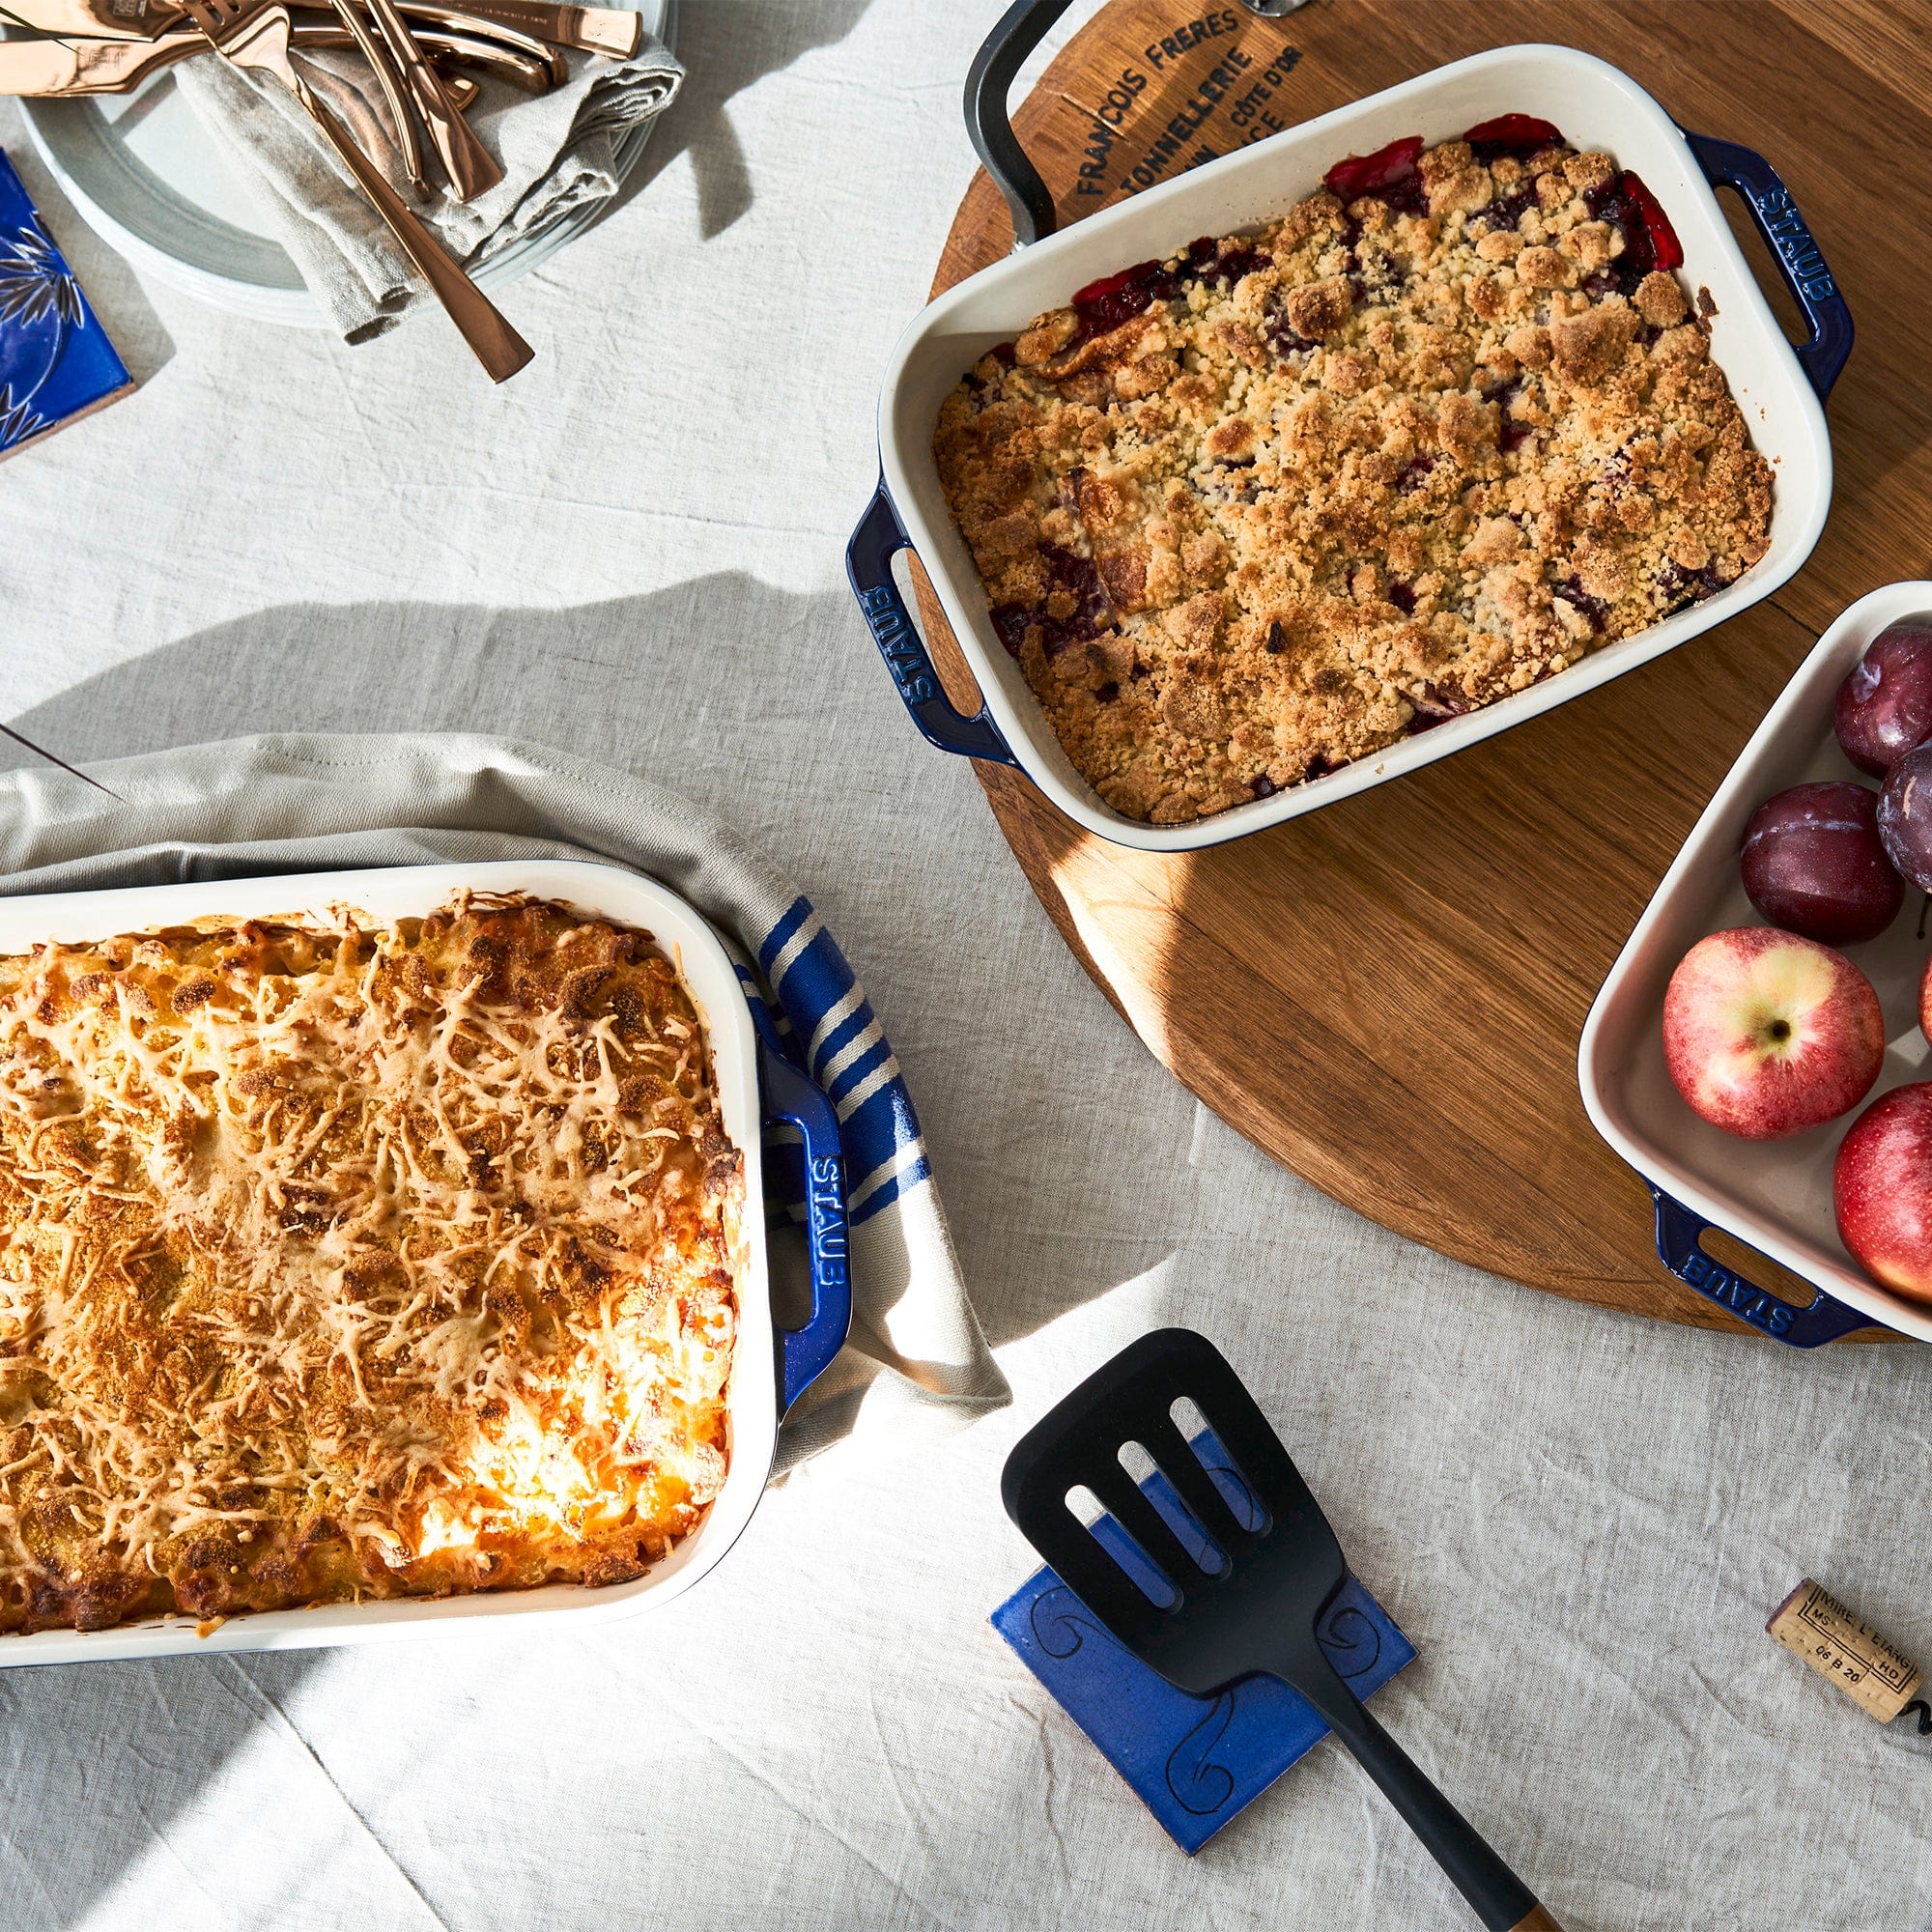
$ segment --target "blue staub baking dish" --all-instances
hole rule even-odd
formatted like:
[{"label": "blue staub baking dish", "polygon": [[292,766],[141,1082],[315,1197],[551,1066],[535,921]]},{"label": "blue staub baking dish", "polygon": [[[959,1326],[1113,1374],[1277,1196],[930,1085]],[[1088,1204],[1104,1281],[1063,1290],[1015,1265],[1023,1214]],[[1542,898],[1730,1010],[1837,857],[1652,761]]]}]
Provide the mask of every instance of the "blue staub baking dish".
[{"label": "blue staub baking dish", "polygon": [[[1725,1133],[1695,1115],[1673,1087],[1664,1061],[1662,1022],[1664,989],[1686,951],[1711,931],[1765,923],[1743,890],[1738,852],[1747,822],[1762,801],[1792,785],[1820,780],[1870,781],[1842,754],[1833,725],[1837,687],[1882,629],[1903,616],[1932,612],[1932,581],[1890,583],[1853,604],[1825,633],[1765,717],[1694,826],[1607,975],[1585,1021],[1578,1051],[1579,1087],[1591,1122],[1653,1191],[1659,1257],[1681,1281],[1767,1335],[1797,1348],[1810,1348],[1874,1324],[1932,1341],[1932,1309],[1877,1285],[1854,1261],[1838,1236],[1832,1196],[1837,1146],[1869,1099],[1900,1084],[1932,1079],[1932,1049],[1918,1024],[1918,989],[1932,947],[1919,936],[1912,903],[1877,938],[1842,949],[1873,983],[1883,1011],[1888,1051],[1873,1094],[1848,1116],[1778,1141],[1746,1141]],[[1804,1306],[1774,1294],[1706,1251],[1702,1238],[1714,1229],[1730,1235],[1816,1287],[1816,1298]]]},{"label": "blue staub baking dish", "polygon": [[[1477,742],[1636,668],[1772,593],[1804,562],[1823,526],[1832,492],[1832,457],[1823,403],[1851,348],[1853,329],[1845,301],[1783,183],[1763,156],[1730,142],[1684,133],[1646,90],[1613,66],[1556,44],[1505,46],[1444,67],[1210,161],[1057,232],[1052,199],[1010,130],[1003,99],[1020,63],[1067,0],[1019,0],[982,49],[967,85],[967,116],[977,148],[1012,207],[1018,249],[933,300],[901,336],[885,376],[879,410],[880,483],[848,546],[848,575],[873,638],[917,728],[939,749],[1021,769],[1065,816],[1104,838],[1141,849],[1177,852],[1233,839],[1345,798]],[[1685,285],[1711,294],[1712,351],[1778,480],[1768,552],[1735,582],[1536,684],[1322,776],[1192,822],[1155,825],[1111,809],[1075,770],[993,625],[980,580],[946,502],[931,446],[939,407],[973,362],[1093,279],[1184,247],[1192,238],[1255,229],[1317,187],[1332,163],[1412,134],[1436,143],[1503,113],[1548,118],[1580,148],[1601,147],[1637,173],[1663,208],[1683,246]],[[891,569],[896,551],[916,550],[982,697],[971,716],[950,703]],[[1722,185],[1741,194],[1809,324],[1807,342],[1789,345],[1730,230],[1714,189]]]}]

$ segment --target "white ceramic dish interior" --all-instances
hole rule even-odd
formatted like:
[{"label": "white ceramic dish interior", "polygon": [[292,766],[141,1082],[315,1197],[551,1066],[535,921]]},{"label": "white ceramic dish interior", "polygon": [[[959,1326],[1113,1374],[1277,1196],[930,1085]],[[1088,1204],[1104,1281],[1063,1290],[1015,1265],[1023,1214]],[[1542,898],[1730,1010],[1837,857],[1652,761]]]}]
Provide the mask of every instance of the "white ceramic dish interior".
[{"label": "white ceramic dish interior", "polygon": [[[1899,616],[1932,611],[1932,581],[1895,582],[1858,601],[1822,637],[1757,729],[1691,832],[1604,982],[1584,1026],[1579,1044],[1579,1085],[1590,1119],[1609,1145],[1647,1179],[1690,1209],[1871,1319],[1921,1340],[1932,1340],[1932,1311],[1877,1287],[1853,1262],[1836,1234],[1831,1194],[1834,1153],[1853,1116],[1783,1141],[1753,1144],[1726,1134],[1698,1118],[1678,1094],[1665,1069],[1662,1039],[1662,1003],[1671,974],[1687,949],[1712,930],[1766,923],[1743,892],[1737,855],[1746,822],[1764,799],[1795,783],[1826,779],[1874,782],[1846,760],[1833,733],[1833,698],[1844,676],[1877,633]],[[1916,997],[1930,947],[1917,937],[1918,895],[1909,894],[1906,908],[1886,934],[1845,951],[1871,979],[1883,1005],[1889,1046],[1874,1096],[1896,1085],[1929,1078],[1927,1040],[1918,1029]]]},{"label": "white ceramic dish interior", "polygon": [[0,1637],[0,1666],[145,1658],[173,1654],[303,1648],[536,1624],[607,1619],[660,1604],[691,1587],[723,1558],[761,1497],[776,1447],[778,1406],[761,1189],[759,1092],[753,1022],[731,962],[710,926],[668,890],[634,874],[585,862],[522,861],[320,873],[0,899],[0,953],[14,954],[47,939],[80,942],[212,915],[263,917],[316,912],[344,902],[382,920],[429,913],[458,888],[526,893],[648,929],[678,966],[708,1031],[725,1129],[744,1156],[746,1200],[738,1273],[739,1335],[729,1386],[729,1463],[724,1487],[701,1524],[640,1578],[602,1588],[558,1585],[525,1591],[265,1612],[230,1619],[203,1639],[190,1617],[160,1618],[93,1633],[56,1631]]},{"label": "white ceramic dish interior", "polygon": [[[886,375],[878,416],[883,489],[931,581],[991,716],[1018,763],[1063,812],[1108,839],[1148,850],[1187,850],[1258,831],[1406,773],[1590,691],[1719,623],[1776,589],[1805,560],[1822,528],[1832,494],[1832,454],[1823,408],[1732,236],[1713,189],[1676,124],[1638,83],[1603,61],[1558,45],[1501,47],[1433,71],[1224,156],[1098,213],[976,274],[927,306],[898,340]],[[1016,664],[999,642],[973,562],[947,508],[930,445],[939,406],[978,356],[1094,278],[1183,246],[1191,238],[1254,228],[1315,189],[1335,161],[1416,133],[1433,144],[1508,111],[1547,117],[1578,148],[1600,147],[1638,173],[1665,209],[1686,251],[1681,279],[1713,295],[1712,345],[1758,445],[1776,469],[1776,498],[1768,554],[1726,589],[1525,691],[1427,731],[1319,780],[1191,824],[1152,827],[1113,811],[1069,763]],[[910,704],[904,639],[854,568],[855,586]]]},{"label": "white ceramic dish interior", "polygon": [[[328,326],[288,255],[271,235],[253,190],[238,176],[165,71],[128,96],[71,100],[24,99],[21,109],[39,156],[84,221],[140,270],[218,307],[260,321],[317,329]],[[600,217],[604,206],[578,207],[521,240],[483,268],[474,278],[487,291],[498,290],[527,273]],[[669,46],[673,41],[675,0],[611,0],[643,13],[647,29]],[[620,142],[614,159],[619,182],[635,167],[654,124],[646,122]]]}]

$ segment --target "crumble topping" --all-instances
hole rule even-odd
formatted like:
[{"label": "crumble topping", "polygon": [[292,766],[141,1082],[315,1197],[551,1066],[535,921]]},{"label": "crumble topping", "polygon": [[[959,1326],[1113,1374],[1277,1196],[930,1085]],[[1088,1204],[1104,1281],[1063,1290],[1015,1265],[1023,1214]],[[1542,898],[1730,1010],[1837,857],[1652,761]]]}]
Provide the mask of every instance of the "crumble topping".
[{"label": "crumble topping", "polygon": [[941,409],[934,443],[940,477],[987,592],[993,620],[1076,768],[1116,811],[1154,824],[1189,821],[1300,782],[1544,678],[1731,582],[1768,550],[1773,482],[1676,274],[1683,251],[1654,197],[1605,154],[1575,152],[1548,124],[1513,114],[1425,152],[1418,136],[1337,165],[1323,187],[1257,234],[1213,239],[1095,283],[980,358]]}]

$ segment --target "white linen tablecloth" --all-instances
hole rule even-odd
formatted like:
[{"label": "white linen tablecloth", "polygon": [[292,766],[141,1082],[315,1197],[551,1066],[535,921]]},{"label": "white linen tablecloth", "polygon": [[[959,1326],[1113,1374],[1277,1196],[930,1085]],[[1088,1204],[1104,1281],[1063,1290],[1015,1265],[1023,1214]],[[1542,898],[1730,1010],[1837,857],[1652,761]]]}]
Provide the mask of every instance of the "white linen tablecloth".
[{"label": "white linen tablecloth", "polygon": [[999,2],[688,0],[678,41],[691,79],[652,139],[641,193],[502,300],[541,359],[495,393],[434,317],[364,350],[229,319],[134,276],[71,216],[5,107],[0,131],[144,387],[0,470],[0,714],[71,756],[104,756],[262,728],[508,732],[668,778],[735,824],[811,895],[862,971],[919,1100],[969,1282],[1016,1404],[949,1441],[884,1459],[837,1449],[771,1494],[725,1568],[669,1609],[577,1637],[440,1641],[297,1656],[0,1673],[0,1929],[813,1927],[1462,1926],[1462,1909],[1350,1763],[1324,1745],[1195,1861],[1182,1859],[985,1624],[1032,1561],[996,1497],[1005,1450],[1069,1382],[1155,1321],[1204,1326],[1241,1366],[1291,1440],[1360,1573],[1420,1646],[1378,1712],[1576,1932],[1677,1932],[1682,1926],[1924,1927],[1932,1917],[1932,1746],[1872,1724],[1762,1635],[1765,1613],[1807,1571],[1932,1662],[1924,1489],[1932,1458],[1932,1353],[1914,1348],[1794,1351],[1567,1306],[1438,1260],[1329,1204],[1201,1112],[1128,1034],[1065,952],[997,835],[969,770],[916,739],[844,589],[839,551],[873,480],[876,375],[919,303],[972,161],[957,111],[965,66]]}]

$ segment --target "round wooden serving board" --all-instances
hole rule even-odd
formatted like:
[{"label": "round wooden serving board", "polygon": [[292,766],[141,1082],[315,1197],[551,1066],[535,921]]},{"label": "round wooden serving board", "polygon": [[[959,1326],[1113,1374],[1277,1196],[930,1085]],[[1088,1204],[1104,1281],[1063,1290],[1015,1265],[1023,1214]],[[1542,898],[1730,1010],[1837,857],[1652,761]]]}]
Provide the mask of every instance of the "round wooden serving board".
[{"label": "round wooden serving board", "polygon": [[[1837,478],[1833,519],[1808,566],[1773,598],[1600,691],[1407,778],[1265,833],[1192,855],[1146,855],[1097,839],[1064,818],[1016,772],[976,766],[1003,832],[1067,944],[1142,1039],[1207,1104],[1277,1159],[1362,1213],[1437,1250],[1535,1288],[1678,1322],[1735,1329],[1742,1325],[1669,1277],[1654,1256],[1648,1192],[1590,1128],[1577,1093],[1575,1058],[1579,1027],[1604,975],[1694,818],[1791,670],[1843,607],[1880,582],[1927,573],[1932,509],[1932,283],[1915,231],[1932,187],[1932,0],[1707,0],[1693,7],[1319,0],[1278,20],[1184,0],[1112,0],[1064,49],[1012,119],[1067,222],[1171,173],[1469,53],[1513,42],[1564,41],[1634,72],[1684,127],[1758,147],[1781,172],[1847,295],[1860,340],[1830,403]],[[1010,251],[1009,212],[982,172],[965,197],[933,283],[935,295]],[[918,578],[923,619],[956,699],[973,689],[935,601]],[[1781,315],[1792,308],[1743,215],[1734,223]]]}]

